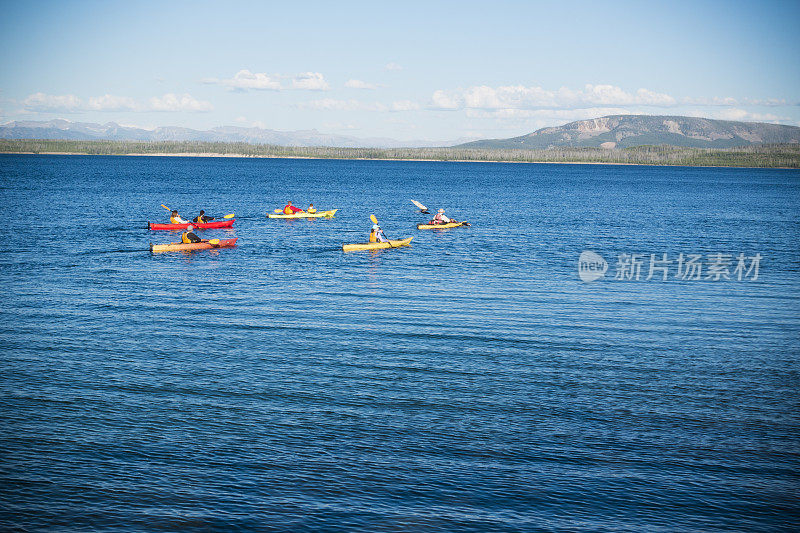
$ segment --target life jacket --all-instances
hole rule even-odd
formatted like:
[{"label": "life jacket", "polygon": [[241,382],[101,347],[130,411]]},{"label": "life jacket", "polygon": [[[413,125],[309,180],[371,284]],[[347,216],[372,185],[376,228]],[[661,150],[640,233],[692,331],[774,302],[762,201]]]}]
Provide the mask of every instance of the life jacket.
[{"label": "life jacket", "polygon": [[198,223],[204,223],[206,222],[205,217],[201,216],[198,216],[193,219],[193,222]]},{"label": "life jacket", "polygon": [[378,242],[375,230],[371,230],[370,233],[369,242],[372,243]]},{"label": "life jacket", "polygon": [[187,244],[195,243],[201,241],[201,239],[193,233],[191,232],[186,232],[181,235],[181,242]]},{"label": "life jacket", "polygon": [[171,216],[170,218],[170,222],[174,224],[178,224],[183,222],[177,219],[180,217],[173,217]]},{"label": "life jacket", "polygon": [[315,214],[317,212],[316,208],[310,208],[306,211],[310,214]]},{"label": "life jacket", "polygon": [[284,214],[290,215],[293,214],[293,210],[287,205],[284,209]]}]

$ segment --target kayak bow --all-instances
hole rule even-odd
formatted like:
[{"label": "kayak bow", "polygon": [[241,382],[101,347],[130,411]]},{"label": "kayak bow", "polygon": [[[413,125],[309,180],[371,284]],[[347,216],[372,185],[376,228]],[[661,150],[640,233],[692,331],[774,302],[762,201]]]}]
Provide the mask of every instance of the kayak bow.
[{"label": "kayak bow", "polygon": [[267,217],[270,218],[282,218],[286,219],[303,218],[332,218],[338,209],[333,209],[335,210],[321,211],[314,213],[303,212],[295,213],[290,215],[284,214],[268,214]]},{"label": "kayak bow", "polygon": [[387,242],[366,243],[352,244],[343,244],[343,250],[344,252],[382,249],[393,248],[404,246],[409,246],[413,237],[400,240],[391,240]]},{"label": "kayak bow", "polygon": [[219,244],[211,244],[207,242],[184,244],[186,243],[150,244],[150,248],[151,252],[185,251],[190,251],[230,247],[234,247],[238,238],[232,238],[234,239],[219,240]]},{"label": "kayak bow", "polygon": [[190,225],[197,229],[211,229],[231,227],[235,221],[235,219],[214,221],[203,223],[196,223],[176,224],[168,223],[164,224],[158,223],[149,223],[149,230],[179,230],[188,228]]}]

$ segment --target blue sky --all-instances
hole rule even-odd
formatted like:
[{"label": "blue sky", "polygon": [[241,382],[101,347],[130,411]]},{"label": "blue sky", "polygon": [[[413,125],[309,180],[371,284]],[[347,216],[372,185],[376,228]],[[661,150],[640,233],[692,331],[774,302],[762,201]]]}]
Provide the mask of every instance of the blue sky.
[{"label": "blue sky", "polygon": [[202,129],[225,125],[252,126],[281,130],[310,129],[359,137],[439,140],[520,135],[547,126],[615,113],[682,114],[734,120],[763,121],[800,125],[800,2],[679,2],[338,2],[31,2],[0,3],[0,121],[65,119],[146,127],[179,126]]}]

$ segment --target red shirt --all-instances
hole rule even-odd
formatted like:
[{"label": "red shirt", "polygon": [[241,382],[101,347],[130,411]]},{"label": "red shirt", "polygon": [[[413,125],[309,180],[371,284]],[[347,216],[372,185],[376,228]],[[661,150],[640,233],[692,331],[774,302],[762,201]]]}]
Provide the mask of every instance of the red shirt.
[{"label": "red shirt", "polygon": [[288,205],[284,207],[284,212],[288,209],[292,211],[292,213],[302,212],[301,211],[303,210],[293,205]]}]

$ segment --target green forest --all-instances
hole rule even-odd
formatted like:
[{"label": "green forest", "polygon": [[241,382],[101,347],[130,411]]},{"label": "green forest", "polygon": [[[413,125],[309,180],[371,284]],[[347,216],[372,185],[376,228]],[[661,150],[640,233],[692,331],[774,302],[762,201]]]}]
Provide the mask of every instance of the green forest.
[{"label": "green forest", "polygon": [[440,148],[397,148],[391,149],[369,148],[291,147],[262,144],[180,141],[146,142],[124,141],[36,140],[18,140],[0,139],[0,153],[31,153],[35,154],[64,153],[103,155],[207,154],[229,156],[340,159],[393,159],[404,160],[530,162],[631,164],[654,165],[800,168],[800,144],[761,145],[722,149],[688,148],[669,146],[642,146],[620,149],[582,148],[559,147],[539,150]]}]

